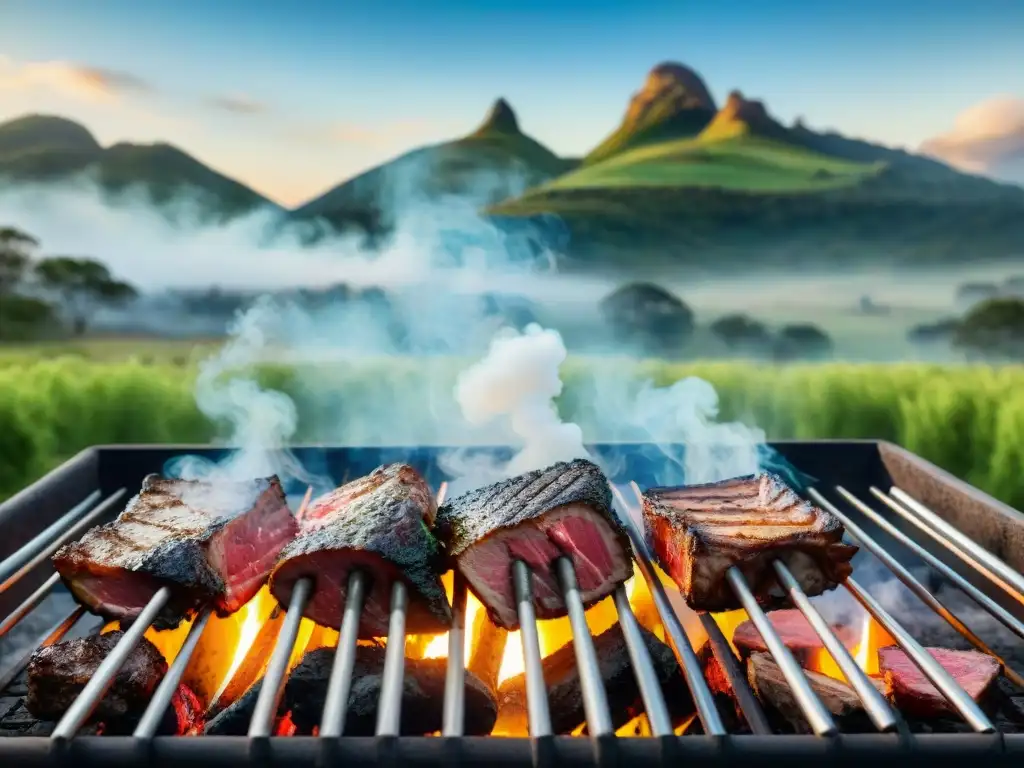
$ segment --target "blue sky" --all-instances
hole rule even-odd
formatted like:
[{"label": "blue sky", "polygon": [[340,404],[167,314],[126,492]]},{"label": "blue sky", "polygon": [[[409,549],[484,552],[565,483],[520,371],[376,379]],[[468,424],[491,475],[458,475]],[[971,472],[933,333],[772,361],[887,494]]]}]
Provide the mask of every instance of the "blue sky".
[{"label": "blue sky", "polygon": [[583,154],[614,128],[649,68],[662,60],[678,60],[700,71],[719,101],[733,88],[765,101],[774,115],[787,122],[802,114],[809,124],[912,148],[951,129],[959,113],[997,96],[1024,96],[1024,3],[1020,0],[792,0],[624,0],[620,2],[557,0],[488,1],[376,0],[331,2],[208,0],[168,2],[124,0],[7,0],[0,7],[0,121],[30,111],[65,114],[87,124],[102,141],[168,139],[213,166],[286,203],[295,203],[411,147],[471,131],[497,95],[509,99],[526,131],[562,154]]}]

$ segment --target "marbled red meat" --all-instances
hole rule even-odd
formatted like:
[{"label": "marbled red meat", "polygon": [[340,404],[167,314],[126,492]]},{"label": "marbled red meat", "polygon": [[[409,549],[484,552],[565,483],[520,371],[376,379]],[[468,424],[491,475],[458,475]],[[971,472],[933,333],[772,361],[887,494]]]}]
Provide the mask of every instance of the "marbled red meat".
[{"label": "marbled red meat", "polygon": [[[878,650],[879,669],[883,676],[894,704],[906,715],[920,718],[939,717],[957,713],[944,697],[904,651],[894,646]],[[987,654],[971,650],[955,650],[943,648],[925,648],[929,653],[975,701],[981,701],[994,683],[1001,671],[1001,663]]]}]

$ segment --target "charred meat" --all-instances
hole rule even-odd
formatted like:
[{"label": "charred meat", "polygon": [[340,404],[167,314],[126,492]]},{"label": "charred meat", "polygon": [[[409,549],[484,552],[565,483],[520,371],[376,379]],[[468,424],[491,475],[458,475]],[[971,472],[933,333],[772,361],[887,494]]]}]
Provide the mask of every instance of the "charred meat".
[{"label": "charred meat", "polygon": [[437,511],[435,498],[428,484],[411,465],[391,464],[338,488],[313,502],[304,515],[298,535],[283,551],[271,576],[270,589],[275,598],[287,609],[295,582],[304,577],[312,578],[315,586],[304,615],[323,626],[336,628],[340,625],[350,572],[357,570],[367,574],[370,583],[361,617],[360,638],[384,637],[388,631],[392,582],[401,579],[409,589],[406,629],[411,635],[447,632],[452,614],[439,574],[442,562],[440,548],[430,529]]},{"label": "charred meat", "polygon": [[211,603],[220,615],[228,615],[239,609],[263,586],[283,546],[294,537],[297,528],[277,476],[240,483],[210,483],[165,479],[152,475],[145,479],[140,493],[132,499],[115,521],[89,530],[80,540],[65,545],[53,555],[53,565],[78,601],[97,614],[112,619],[134,619],[163,585],[171,589],[172,599],[154,622],[159,629],[176,626],[185,614]]},{"label": "charred meat", "polygon": [[[629,654],[621,628],[616,624],[594,639],[602,680],[606,689],[614,726],[618,728],[643,712],[643,706]],[[581,682],[577,671],[574,644],[570,642],[543,659],[544,679],[546,683],[553,729],[556,734],[569,734],[586,721]],[[642,626],[641,633],[648,649],[674,722],[678,724],[695,711],[690,694],[672,650]],[[528,729],[525,674],[520,674],[500,683],[498,694],[499,703],[497,733],[508,734],[526,733]]]},{"label": "charred meat", "polygon": [[[796,609],[785,609],[768,612],[767,616],[774,629],[784,644],[801,662],[805,662],[810,654],[824,649],[824,644],[802,612]],[[737,626],[731,641],[744,659],[752,653],[767,651],[767,647],[753,622],[748,620]],[[848,627],[840,625],[833,625],[832,630],[845,647],[852,648],[857,641],[856,633]]]},{"label": "charred meat", "polygon": [[[95,674],[99,666],[124,634],[120,630],[109,633],[68,640],[40,648],[32,655],[28,668],[26,707],[32,715],[42,720],[59,720]],[[91,716],[90,722],[115,721],[141,715],[168,668],[163,656],[153,644],[143,638],[117,673],[111,686]]]},{"label": "charred meat", "polygon": [[[403,683],[401,734],[411,736],[432,733],[441,730],[447,659],[407,659]],[[288,679],[277,716],[289,715],[297,734],[309,735],[320,724],[335,653],[334,648],[322,648],[307,653]],[[383,645],[361,644],[357,649],[344,732],[346,736],[370,736],[374,734],[382,684],[385,653]],[[466,671],[464,731],[465,735],[488,735],[493,727],[498,712],[493,693],[471,672]],[[213,735],[245,735],[261,687],[258,682],[241,698],[208,723],[205,733]]]},{"label": "charred meat", "polygon": [[531,570],[534,599],[539,619],[563,617],[566,610],[553,567],[558,558],[569,557],[574,565],[580,592],[586,606],[598,602],[632,575],[631,546],[611,506],[611,494],[606,477],[596,465],[586,460],[575,460],[525,474],[467,493],[445,504],[438,512],[436,531],[456,565],[493,620],[500,628],[517,629],[518,617],[512,583],[512,563],[522,559]]},{"label": "charred meat", "polygon": [[[892,701],[905,715],[920,718],[933,718],[957,714],[955,710],[905,652],[894,646],[878,650],[879,668],[883,675]],[[940,648],[925,648],[928,652],[975,701],[981,702],[990,690],[1002,670],[1000,663],[991,656],[977,651]]]},{"label": "charred meat", "polygon": [[724,611],[741,607],[727,581],[726,572],[735,566],[744,576],[761,605],[767,608],[780,607],[786,603],[786,595],[777,583],[772,561],[783,560],[809,597],[833,589],[852,572],[851,559],[858,549],[842,542],[844,528],[834,516],[802,499],[772,473],[762,473],[716,483],[669,488],[653,488],[644,494],[643,511],[647,533],[660,564],[675,581],[689,607],[699,611]]}]

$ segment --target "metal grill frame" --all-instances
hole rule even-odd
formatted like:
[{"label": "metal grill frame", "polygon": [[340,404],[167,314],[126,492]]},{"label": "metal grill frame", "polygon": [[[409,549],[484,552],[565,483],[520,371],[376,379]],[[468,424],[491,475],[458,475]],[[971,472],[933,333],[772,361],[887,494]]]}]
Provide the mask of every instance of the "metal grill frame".
[{"label": "metal grill frame", "polygon": [[[271,764],[323,765],[338,762],[354,765],[405,764],[420,765],[497,763],[503,765],[648,763],[669,765],[685,759],[714,765],[731,760],[809,763],[824,760],[872,760],[894,765],[944,758],[993,760],[1008,764],[1024,755],[1024,735],[993,733],[926,735],[833,735],[826,717],[814,736],[740,735],[616,739],[538,736],[532,739],[492,737],[271,737],[261,733],[250,737],[156,737],[0,738],[0,765],[95,765],[176,764],[186,760],[212,765]],[[1024,516],[892,443],[873,441],[780,441],[770,445],[802,472],[819,479],[812,485],[825,492],[824,505],[840,507],[844,516],[861,500],[897,531],[882,548],[898,561],[907,554],[920,557],[921,550],[983,596],[1019,622],[1024,614],[1024,606],[994,585],[993,570],[978,566],[979,554],[962,542],[959,555],[948,545],[937,545],[941,537],[919,535],[929,529],[899,509],[917,503],[932,513],[1008,565],[1007,578],[1018,577],[1024,563]],[[147,474],[161,471],[168,458],[188,453],[216,459],[230,451],[230,447],[121,445],[89,448],[0,506],[0,571],[0,616],[10,617],[54,580],[48,568],[34,568],[50,555],[45,548],[26,559],[10,558],[30,541],[47,538],[58,529],[81,531],[113,517]],[[434,459],[447,447],[340,447],[300,446],[293,449],[303,463],[337,478],[354,478],[390,461],[406,461],[421,469],[435,488],[443,481]],[[590,446],[590,451],[621,470],[611,479],[618,485],[637,479],[647,486],[665,455],[654,446],[625,443]],[[104,498],[100,509],[81,501]],[[845,488],[854,488],[858,495],[851,500]],[[893,488],[892,497],[879,490]],[[480,447],[489,452],[508,450]]]}]

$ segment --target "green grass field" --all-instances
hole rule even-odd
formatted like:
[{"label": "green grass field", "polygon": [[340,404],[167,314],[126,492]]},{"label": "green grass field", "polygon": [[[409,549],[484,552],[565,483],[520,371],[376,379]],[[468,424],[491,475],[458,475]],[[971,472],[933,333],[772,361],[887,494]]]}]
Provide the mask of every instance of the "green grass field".
[{"label": "green grass field", "polygon": [[[692,374],[712,381],[722,398],[722,419],[739,419],[763,428],[771,438],[881,438],[891,440],[925,457],[1012,505],[1024,508],[1024,483],[1019,472],[1024,460],[1024,368],[945,367],[921,365],[815,365],[781,367],[736,363],[674,365],[661,362],[638,363],[636,373],[663,385]],[[151,363],[140,359],[105,362],[84,357],[37,358],[0,352],[0,497],[12,493],[84,447],[104,442],[206,442],[217,432],[195,406],[193,395],[194,366],[179,351],[177,364],[165,355],[153,354]],[[372,422],[355,426],[367,403],[407,403],[424,419],[435,418],[422,407],[426,391],[448,394],[462,361],[433,359],[429,362],[406,359],[317,367],[307,370],[263,370],[263,381],[292,395],[299,413],[297,441],[330,439],[357,442],[387,442],[389,434],[373,434]],[[588,439],[601,439],[580,393],[605,370],[621,371],[629,362],[574,359],[563,368],[566,390],[559,403],[562,416],[580,423]],[[323,391],[328,393],[332,419],[325,419]],[[311,379],[322,385],[320,396],[308,390]]]}]

